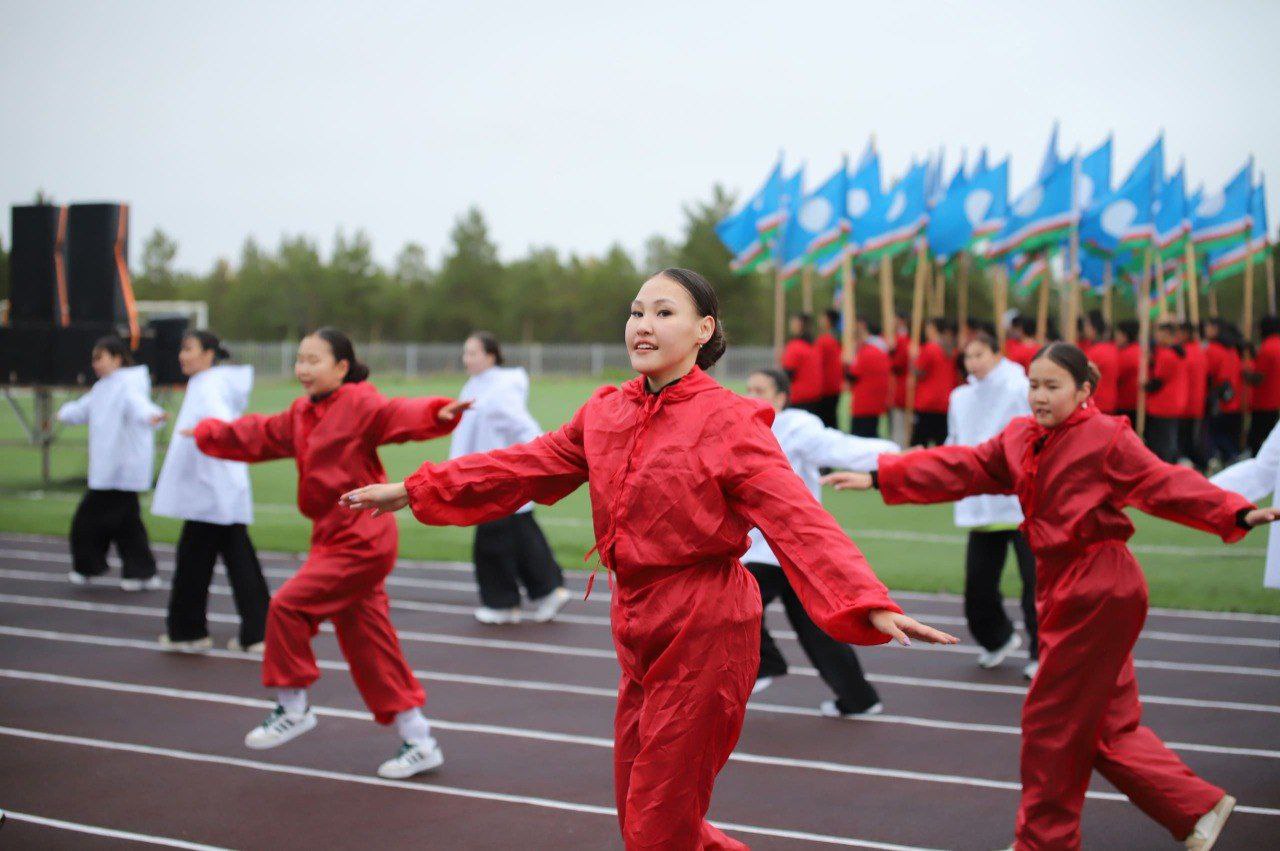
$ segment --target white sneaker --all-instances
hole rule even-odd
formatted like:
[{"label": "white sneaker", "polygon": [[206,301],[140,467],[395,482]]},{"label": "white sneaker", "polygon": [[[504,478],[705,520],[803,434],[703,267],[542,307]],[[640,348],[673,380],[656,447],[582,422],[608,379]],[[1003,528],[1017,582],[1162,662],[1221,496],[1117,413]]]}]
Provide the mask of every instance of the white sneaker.
[{"label": "white sneaker", "polygon": [[128,578],[120,580],[120,586],[121,590],[129,592],[137,592],[163,589],[163,581],[158,575],[145,579],[134,579]]},{"label": "white sneaker", "polygon": [[258,655],[262,655],[266,646],[262,641],[254,643],[246,647],[242,645],[238,638],[234,637],[227,642],[227,649],[234,652],[245,652]]},{"label": "white sneaker", "polygon": [[881,714],[883,711],[883,704],[878,702],[861,711],[850,713],[842,712],[838,706],[836,700],[832,699],[821,702],[819,709],[822,715],[826,717],[839,718],[854,718],[863,717]]},{"label": "white sneaker", "polygon": [[752,688],[751,694],[756,694],[768,689],[773,683],[775,679],[771,676],[764,677],[761,677],[756,680]]},{"label": "white sneaker", "polygon": [[202,638],[182,641],[172,640],[165,632],[157,638],[163,650],[170,652],[191,653],[200,653],[212,648],[213,644],[212,640],[208,635]]},{"label": "white sneaker", "polygon": [[69,581],[72,585],[85,586],[91,584],[91,578],[73,570],[66,575]]},{"label": "white sneaker", "polygon": [[313,729],[317,722],[316,716],[309,706],[302,716],[292,716],[286,713],[282,706],[277,705],[263,723],[251,730],[245,737],[244,742],[247,747],[258,750],[273,748],[283,744]]},{"label": "white sneaker", "polygon": [[533,622],[542,623],[552,621],[569,601],[572,597],[572,593],[566,588],[562,586],[552,591],[543,597],[531,602],[535,604],[536,608],[532,616]]},{"label": "white sneaker", "polygon": [[389,779],[404,779],[439,768],[444,762],[443,752],[435,740],[431,739],[420,743],[403,742],[396,756],[382,763],[377,770],[378,776]]},{"label": "white sneaker", "polygon": [[985,651],[978,656],[977,662],[978,666],[984,669],[991,669],[998,666],[1012,653],[1022,646],[1021,637],[1015,631],[1005,644],[994,650]]},{"label": "white sneaker", "polygon": [[1037,660],[1031,660],[1023,667],[1022,674],[1027,681],[1033,680],[1038,671],[1039,663]]},{"label": "white sneaker", "polygon": [[508,609],[495,609],[481,606],[474,611],[475,619],[481,623],[494,625],[519,623],[521,619],[521,611],[519,607]]},{"label": "white sneaker", "polygon": [[1237,802],[1235,798],[1227,794],[1207,813],[1199,819],[1190,835],[1184,841],[1185,847],[1194,851],[1207,851],[1213,847],[1223,828],[1227,819]]}]

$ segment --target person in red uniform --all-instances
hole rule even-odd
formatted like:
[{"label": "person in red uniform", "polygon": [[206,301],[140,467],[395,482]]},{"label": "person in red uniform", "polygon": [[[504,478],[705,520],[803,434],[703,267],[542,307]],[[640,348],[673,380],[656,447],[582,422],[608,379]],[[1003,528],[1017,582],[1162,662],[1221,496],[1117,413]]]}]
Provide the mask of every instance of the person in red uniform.
[{"label": "person in red uniform", "polygon": [[900,445],[908,445],[908,425],[906,421],[907,377],[909,369],[911,338],[906,317],[899,315],[895,317],[895,326],[889,351],[892,377],[890,404],[890,438]]},{"label": "person in red uniform", "polygon": [[1039,347],[1034,338],[1035,329],[1033,321],[1028,317],[1015,316],[1011,320],[1006,334],[1004,356],[1026,369]]},{"label": "person in red uniform", "polygon": [[1147,393],[1146,406],[1147,416],[1145,434],[1146,443],[1161,460],[1171,463],[1177,462],[1179,452],[1178,435],[1179,423],[1187,407],[1187,366],[1185,352],[1177,340],[1177,326],[1171,322],[1159,323],[1156,329],[1154,350],[1151,355],[1149,377],[1145,388]]},{"label": "person in red uniform", "polygon": [[1080,814],[1092,771],[1096,769],[1144,811],[1192,849],[1211,846],[1235,802],[1226,792],[1198,777],[1142,723],[1132,652],[1147,613],[1147,591],[1141,568],[1126,545],[1135,528],[1124,512],[1126,505],[1219,536],[1228,543],[1240,540],[1251,528],[1280,518],[1280,508],[1258,509],[1242,497],[1214,486],[1195,471],[1162,462],[1141,443],[1124,418],[1104,415],[1088,400],[1097,375],[1078,347],[1058,341],[1037,354],[1029,374],[1032,416],[1015,418],[999,435],[977,446],[950,446],[879,458],[878,473],[834,473],[823,480],[844,490],[878,487],[886,504],[945,502],[980,494],[1017,494],[1025,517],[1021,527],[1036,557],[1040,664],[1022,710],[1021,799],[1016,828],[1015,849],[1066,851],[1080,848]]},{"label": "person in red uniform", "polygon": [[1239,332],[1232,323],[1220,318],[1211,318],[1205,322],[1207,376],[1209,385],[1208,434],[1210,461],[1224,467],[1231,465],[1239,455],[1242,433],[1242,421],[1241,404],[1243,392],[1242,343]]},{"label": "person in red uniform", "polygon": [[1093,310],[1083,320],[1083,343],[1081,347],[1087,356],[1097,367],[1099,374],[1099,383],[1093,397],[1095,405],[1104,413],[1111,414],[1117,412],[1118,404],[1119,351],[1110,336],[1110,330],[1107,323],[1099,311]]},{"label": "person in red uniform", "polygon": [[850,433],[856,436],[872,438],[878,437],[880,418],[887,412],[892,394],[890,357],[885,348],[885,343],[879,335],[879,325],[861,319],[857,322],[855,359],[847,370],[851,399],[851,412]]},{"label": "person in red uniform", "polygon": [[822,385],[820,402],[822,410],[819,416],[827,428],[839,428],[838,408],[844,382],[844,370],[842,346],[836,335],[840,327],[841,315],[838,310],[828,309],[822,313],[819,320],[820,332],[814,343],[822,364]]},{"label": "person in red uniform", "polygon": [[812,317],[808,314],[796,314],[790,318],[790,338],[783,350],[780,365],[792,382],[793,405],[821,417],[824,372],[821,354],[814,344],[812,329]]},{"label": "person in red uniform", "polygon": [[915,364],[916,375],[915,400],[916,417],[911,439],[913,445],[941,445],[947,439],[947,415],[950,393],[958,385],[958,376],[954,362],[944,347],[951,326],[949,320],[936,316],[926,324],[925,341],[921,346]]},{"label": "person in red uniform", "polygon": [[1205,349],[1199,337],[1199,329],[1189,321],[1178,324],[1177,340],[1185,355],[1184,378],[1186,385],[1186,400],[1183,417],[1179,424],[1179,454],[1190,460],[1196,469],[1203,472],[1207,469],[1208,457],[1205,449],[1203,428],[1208,391],[1208,369]]},{"label": "person in red uniform", "polygon": [[1114,337],[1117,353],[1116,414],[1127,417],[1136,429],[1137,417],[1138,383],[1140,368],[1141,350],[1137,343],[1139,334],[1138,323],[1134,320],[1123,320],[1116,324]]},{"label": "person in red uniform", "polygon": [[1251,369],[1246,375],[1252,388],[1250,409],[1251,413],[1247,444],[1253,456],[1257,456],[1262,443],[1280,419],[1280,319],[1272,314],[1262,318],[1259,323],[1260,342]]},{"label": "person in red uniform", "polygon": [[381,777],[403,778],[439,767],[444,758],[421,711],[426,695],[404,658],[390,617],[384,581],[393,568],[397,551],[397,528],[393,518],[354,514],[339,507],[337,500],[344,491],[363,483],[387,480],[376,450],[382,444],[431,439],[452,432],[467,405],[446,398],[386,399],[367,381],[368,369],[357,360],[348,336],[333,328],[322,328],[301,340],[294,371],[306,394],[276,415],[251,414],[230,422],[205,418],[191,432],[200,451],[215,457],[248,463],[293,457],[299,472],[297,495],[299,510],[313,522],[309,557],[272,597],[267,614],[262,683],[277,692],[278,704],[265,721],[246,736],[246,746],[257,749],[279,746],[317,725],[305,692],[320,676],[311,643],[323,620],[331,620],[353,679],[368,709],[380,725],[395,723],[403,743],[398,755],[379,767]]},{"label": "person in red uniform", "polygon": [[475,524],[510,512],[530,500],[550,505],[589,482],[596,548],[614,586],[610,619],[621,672],[615,720],[615,793],[620,827],[627,849],[746,849],[704,820],[716,775],[734,748],[759,666],[761,604],[760,587],[740,562],[752,526],[760,529],[809,615],[825,633],[844,643],[879,644],[893,637],[952,643],[955,639],[903,616],[858,550],[795,474],[771,431],[773,407],[726,390],[705,372],[725,349],[716,296],[706,279],[687,269],[665,269],[644,283],[633,302],[624,337],[637,377],[620,387],[601,387],[566,425],[531,442],[423,467],[403,483],[366,487],[343,496],[356,509],[394,510],[408,505],[417,519],[431,525]]}]

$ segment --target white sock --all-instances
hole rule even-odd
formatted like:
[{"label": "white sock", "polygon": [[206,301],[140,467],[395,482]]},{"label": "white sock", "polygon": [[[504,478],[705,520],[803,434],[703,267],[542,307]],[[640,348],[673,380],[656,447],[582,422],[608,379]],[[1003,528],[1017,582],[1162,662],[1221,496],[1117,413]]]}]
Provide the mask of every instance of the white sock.
[{"label": "white sock", "polygon": [[395,717],[395,722],[398,733],[403,741],[417,744],[426,743],[432,741],[431,728],[429,722],[422,713],[418,706],[398,713]]},{"label": "white sock", "polygon": [[296,717],[304,715],[308,707],[307,693],[306,689],[277,689],[277,701],[284,709],[287,715]]}]

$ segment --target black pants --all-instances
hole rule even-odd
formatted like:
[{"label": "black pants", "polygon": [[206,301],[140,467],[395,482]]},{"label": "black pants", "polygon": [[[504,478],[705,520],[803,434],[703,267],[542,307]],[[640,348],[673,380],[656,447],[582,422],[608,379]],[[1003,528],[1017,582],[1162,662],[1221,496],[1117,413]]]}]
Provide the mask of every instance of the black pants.
[{"label": "black pants", "polygon": [[879,435],[879,428],[880,416],[858,416],[851,418],[850,433],[855,436],[871,438],[877,438]]},{"label": "black pants", "polygon": [[563,573],[532,513],[525,512],[476,526],[473,548],[473,558],[481,603],[487,608],[506,609],[518,607],[521,601],[520,586],[524,587],[527,597],[532,600],[541,598],[564,585]]},{"label": "black pants", "polygon": [[167,615],[168,637],[175,641],[190,641],[208,636],[207,619],[208,593],[217,557],[221,555],[241,623],[239,637],[240,645],[247,647],[263,640],[270,595],[257,554],[244,524],[217,524],[189,520],[184,522],[177,547],[176,562]]},{"label": "black pants", "polygon": [[1168,463],[1176,463],[1178,459],[1178,431],[1179,419],[1171,418],[1148,416],[1146,424],[1145,442],[1150,450],[1162,460]]},{"label": "black pants", "polygon": [[1247,443],[1253,457],[1257,457],[1260,447],[1280,419],[1280,411],[1272,410],[1252,410]]},{"label": "black pants", "polygon": [[910,445],[931,446],[945,444],[948,434],[947,412],[916,412],[914,425],[909,441]]},{"label": "black pants", "polygon": [[819,415],[826,427],[831,428],[839,428],[839,409],[840,395],[836,394],[822,397],[819,401],[821,408]]},{"label": "black pants", "polygon": [[1178,454],[1191,460],[1196,469],[1203,472],[1206,468],[1208,463],[1208,453],[1205,447],[1203,420],[1182,418],[1178,422]]},{"label": "black pants", "polygon": [[811,401],[794,403],[790,406],[813,414],[821,419],[824,417],[824,400],[820,398]]},{"label": "black pants", "polygon": [[140,514],[138,494],[132,491],[90,489],[86,491],[75,512],[70,531],[70,543],[74,571],[87,577],[103,575],[108,571],[107,555],[109,547],[113,542],[123,563],[122,576],[127,579],[149,579],[157,574],[156,564]]},{"label": "black pants", "polygon": [[[860,712],[879,702],[879,695],[866,680],[854,650],[823,632],[808,616],[780,566],[761,563],[750,563],[745,565],[760,585],[762,604],[766,606],[780,596],[788,619],[796,633],[802,647],[823,680],[836,693],[838,709],[846,713]],[[761,663],[758,676],[779,676],[788,672],[787,662],[761,620]]]},{"label": "black pants", "polygon": [[1014,627],[1006,613],[999,585],[1009,546],[1013,547],[1022,583],[1021,604],[1029,640],[1029,655],[1032,660],[1038,656],[1038,635],[1035,603],[1036,567],[1034,555],[1018,530],[1001,531],[973,531],[969,533],[966,550],[964,608],[969,629],[977,642],[987,650],[994,650],[1004,645],[1013,634]]},{"label": "black pants", "polygon": [[1208,422],[1209,456],[1218,458],[1224,467],[1233,463],[1240,452],[1243,417],[1240,412],[1212,414]]}]

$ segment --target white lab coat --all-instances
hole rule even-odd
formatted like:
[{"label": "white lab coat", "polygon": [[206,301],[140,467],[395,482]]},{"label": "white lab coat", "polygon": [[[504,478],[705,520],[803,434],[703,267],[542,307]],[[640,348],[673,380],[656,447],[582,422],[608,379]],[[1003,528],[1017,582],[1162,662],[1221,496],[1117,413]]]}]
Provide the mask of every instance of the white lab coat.
[{"label": "white lab coat", "polygon": [[[967,383],[952,391],[948,411],[948,445],[973,446],[982,443],[1000,433],[1012,419],[1030,414],[1028,398],[1029,383],[1022,366],[1007,358],[1002,358],[986,377],[980,380],[970,374]],[[1021,524],[1023,516],[1017,497],[1001,495],[977,495],[958,500],[954,506],[954,522],[957,527],[968,528],[1000,524]]]},{"label": "white lab coat", "polygon": [[204,418],[232,420],[242,415],[247,406],[253,382],[253,367],[246,365],[219,365],[199,373],[190,379],[155,489],[151,510],[155,515],[224,525],[253,523],[252,494],[247,464],[215,458],[199,451],[193,437],[181,435],[180,431],[194,428]]},{"label": "white lab coat", "polygon": [[140,492],[150,489],[153,475],[154,429],[150,419],[164,411],[150,400],[150,379],[147,366],[121,367],[95,384],[86,394],[61,406],[57,416],[61,422],[77,425],[88,424],[89,463],[88,472],[88,487],[93,490],[116,490]]},{"label": "white lab coat", "polygon": [[[816,499],[821,502],[820,467],[866,472],[877,468],[879,454],[901,452],[899,445],[886,439],[857,437],[826,427],[815,414],[795,408],[787,408],[777,415],[771,428],[792,467]],[[778,560],[757,528],[750,531],[750,548],[741,558],[742,563],[764,563],[778,565]]]},{"label": "white lab coat", "polygon": [[[1210,479],[1213,484],[1238,494],[1255,503],[1267,496],[1274,497],[1280,484],[1280,425],[1273,428],[1261,446],[1256,457],[1229,466]],[[1272,523],[1268,530],[1268,540],[1263,583],[1265,587],[1280,589],[1280,538]]]},{"label": "white lab coat", "polygon": [[[460,422],[451,435],[450,459],[473,453],[486,452],[529,441],[542,434],[542,429],[528,410],[529,378],[524,368],[494,366],[470,378],[463,387],[457,398],[462,401],[473,401],[473,406],[462,414]],[[523,513],[533,510],[533,503],[527,503],[515,513]]]}]

